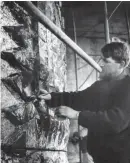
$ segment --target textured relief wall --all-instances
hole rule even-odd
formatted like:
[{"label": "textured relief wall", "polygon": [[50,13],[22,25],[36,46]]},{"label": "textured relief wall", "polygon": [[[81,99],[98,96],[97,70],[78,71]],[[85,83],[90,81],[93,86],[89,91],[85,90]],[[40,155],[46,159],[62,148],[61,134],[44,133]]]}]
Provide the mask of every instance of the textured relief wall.
[{"label": "textured relief wall", "polygon": [[[1,101],[2,106],[1,111],[2,111],[1,118],[1,135],[2,143],[1,162],[20,163],[45,162],[68,163],[67,154],[67,145],[69,137],[69,120],[55,117],[55,109],[47,108],[44,101],[38,102],[37,97],[41,88],[51,91],[62,91],[65,89],[66,73],[66,61],[65,57],[66,53],[66,48],[64,44],[47,29],[42,25],[36,21],[36,19],[24,10],[24,2],[15,3],[17,2],[0,2],[0,8],[1,38],[0,42],[1,48],[1,85],[2,97]],[[46,16],[54,22],[59,28],[64,28],[64,22],[61,13],[61,3],[57,2],[34,2]]]},{"label": "textured relief wall", "polygon": [[[41,24],[39,22],[39,32],[40,38],[39,40],[40,50],[39,52],[42,59],[46,66],[47,65],[48,65],[49,77],[49,84],[54,86],[58,88],[60,91],[65,90],[66,72],[66,47],[64,43],[62,42],[46,28]],[[50,2],[46,2],[46,4],[42,2],[39,2],[38,5],[40,9],[51,21],[64,30],[64,20],[62,16],[61,15],[61,6],[60,2],[56,2],[54,3]]]}]

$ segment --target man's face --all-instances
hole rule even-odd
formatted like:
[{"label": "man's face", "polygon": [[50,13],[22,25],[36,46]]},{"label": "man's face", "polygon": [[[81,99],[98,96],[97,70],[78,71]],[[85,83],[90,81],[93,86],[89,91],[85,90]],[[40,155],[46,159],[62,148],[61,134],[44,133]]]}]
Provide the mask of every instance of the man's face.
[{"label": "man's face", "polygon": [[113,59],[110,57],[108,58],[102,57],[102,60],[100,66],[101,64],[102,71],[103,72],[101,72],[99,77],[101,78],[99,79],[109,80],[114,78],[118,76],[120,73],[122,69],[121,66],[121,64],[117,62]]}]

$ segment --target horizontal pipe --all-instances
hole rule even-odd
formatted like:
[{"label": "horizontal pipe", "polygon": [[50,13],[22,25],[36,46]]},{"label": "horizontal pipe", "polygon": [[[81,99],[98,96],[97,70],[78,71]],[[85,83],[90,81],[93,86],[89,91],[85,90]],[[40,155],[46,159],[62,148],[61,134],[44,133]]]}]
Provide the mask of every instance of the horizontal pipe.
[{"label": "horizontal pipe", "polygon": [[[87,31],[77,28],[76,27],[76,31],[81,32],[87,32],[83,34],[87,36],[87,33],[98,34],[104,34],[104,31],[89,31],[85,30]],[[108,32],[111,34],[116,35],[114,34],[119,35],[127,35],[126,31],[124,31],[120,32],[116,33],[118,32]],[[72,28],[68,28],[67,31],[67,33],[72,33],[73,31],[73,29]],[[77,36],[81,36],[83,35],[79,35]]]},{"label": "horizontal pipe", "polygon": [[80,57],[86,61],[94,68],[100,72],[102,71],[101,67],[90,57],[73,41],[59,28],[51,21],[36,7],[31,3],[33,2],[27,1],[24,2],[25,6],[25,10],[27,7],[31,13],[35,16],[40,23],[44,25],[55,35],[66,44],[72,48]]}]

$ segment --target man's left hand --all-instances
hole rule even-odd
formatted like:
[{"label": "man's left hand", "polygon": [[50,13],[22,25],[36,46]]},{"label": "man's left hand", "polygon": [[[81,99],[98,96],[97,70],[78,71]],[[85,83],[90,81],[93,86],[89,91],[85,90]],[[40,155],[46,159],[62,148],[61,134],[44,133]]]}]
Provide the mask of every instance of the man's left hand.
[{"label": "man's left hand", "polygon": [[69,107],[65,106],[61,106],[56,113],[56,115],[57,115],[61,116],[59,115],[63,116],[68,117],[66,118],[78,120],[79,114],[81,112],[77,111],[76,111]]}]

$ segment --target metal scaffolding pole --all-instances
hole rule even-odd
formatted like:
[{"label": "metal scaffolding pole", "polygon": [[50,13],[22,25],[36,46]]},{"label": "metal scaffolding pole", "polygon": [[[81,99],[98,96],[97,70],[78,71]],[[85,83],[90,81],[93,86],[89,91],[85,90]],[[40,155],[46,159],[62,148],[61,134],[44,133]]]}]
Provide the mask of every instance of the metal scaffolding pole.
[{"label": "metal scaffolding pole", "polygon": [[119,3],[113,11],[109,17],[108,20],[110,20],[110,19],[116,11],[122,2],[121,0]]},{"label": "metal scaffolding pole", "polygon": [[108,17],[107,8],[107,2],[105,0],[104,5],[104,9],[105,21],[104,25],[105,33],[105,39],[106,43],[110,43],[109,29]]},{"label": "metal scaffolding pole", "polygon": [[[78,91],[78,78],[77,65],[77,56],[76,52],[74,56],[75,60],[75,71],[76,85],[76,91]],[[74,39],[76,44],[77,44],[77,40],[76,27],[74,13],[74,11],[72,11],[73,27],[74,27]]]},{"label": "metal scaffolding pole", "polygon": [[[92,69],[92,70],[85,80],[79,87],[79,89],[83,86],[92,74],[94,71],[94,69]],[[100,57],[97,63],[99,63],[101,59],[101,57]]]},{"label": "metal scaffolding pole", "polygon": [[44,25],[55,35],[61,40],[68,45],[82,58],[86,61],[93,67],[98,71],[101,72],[102,70],[100,66],[90,57],[75,43],[59,28],[51,21],[36,7],[31,3],[33,2],[28,1],[24,1],[25,7],[25,9],[29,9],[27,10],[32,13],[35,17],[40,22]]},{"label": "metal scaffolding pole", "polygon": [[128,34],[128,42],[130,45],[130,25],[129,21],[128,10],[126,6],[125,7],[125,12],[126,22]]},{"label": "metal scaffolding pole", "polygon": [[[75,71],[76,85],[76,91],[78,91],[78,77],[77,64],[77,55],[75,52],[74,56],[75,60],[74,59],[75,63]],[[72,9],[72,17],[73,21],[74,33],[74,38],[76,45],[77,43],[77,39],[76,28],[75,19],[74,12]],[[80,141],[79,143],[79,155],[80,163],[82,163],[81,150]],[[78,124],[78,131],[80,135],[80,127]]]}]

